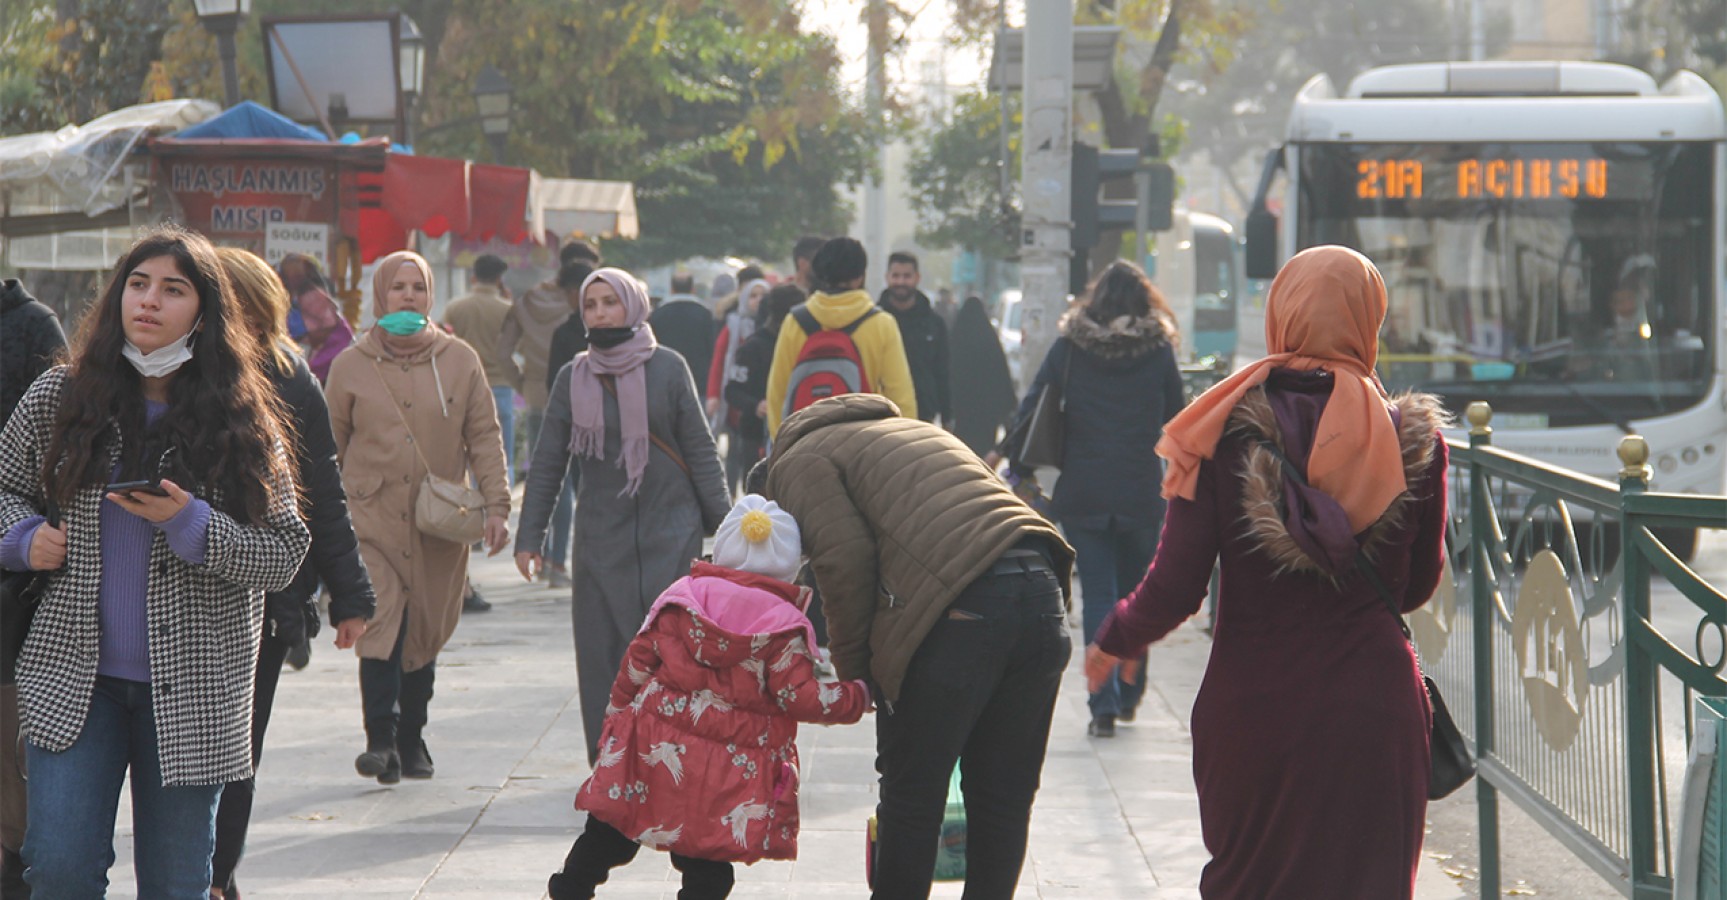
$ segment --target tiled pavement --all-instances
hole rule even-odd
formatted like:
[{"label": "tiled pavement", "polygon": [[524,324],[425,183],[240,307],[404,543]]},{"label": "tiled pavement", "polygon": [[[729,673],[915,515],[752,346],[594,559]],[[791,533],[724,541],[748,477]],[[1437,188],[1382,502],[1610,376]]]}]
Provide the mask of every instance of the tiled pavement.
[{"label": "tiled pavement", "polygon": [[[568,593],[524,583],[502,555],[475,563],[474,577],[496,609],[466,619],[441,657],[427,738],[438,768],[435,780],[382,787],[353,773],[352,759],[362,748],[356,661],[333,648],[326,628],[305,671],[284,671],[263,763],[249,851],[237,879],[246,900],[353,898],[538,898],[581,824],[570,800],[587,773],[576,698]],[[1192,897],[1205,860],[1191,775],[1187,719],[1209,649],[1207,636],[1190,624],[1151,650],[1151,689],[1135,723],[1122,725],[1113,741],[1085,737],[1086,705],[1078,652],[1063,682],[1018,897],[1157,900]],[[868,718],[857,726],[801,729],[803,826],[799,861],[740,867],[735,897],[864,897],[863,825],[875,802],[872,726]],[[600,897],[674,899],[678,877],[663,854],[646,850],[601,891]],[[117,838],[114,896],[131,896],[130,814],[123,802]],[[1451,900],[1464,894],[1434,866],[1425,866],[1419,886],[1419,900]],[[959,897],[960,884],[940,884],[935,897]]]}]

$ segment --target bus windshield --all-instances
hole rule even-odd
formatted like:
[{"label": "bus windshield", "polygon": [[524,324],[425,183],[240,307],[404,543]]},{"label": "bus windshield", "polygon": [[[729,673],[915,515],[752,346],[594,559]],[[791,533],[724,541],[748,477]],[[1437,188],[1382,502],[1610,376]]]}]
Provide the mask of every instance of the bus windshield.
[{"label": "bus windshield", "polygon": [[1442,395],[1453,408],[1486,398],[1513,423],[1546,427],[1616,423],[1694,406],[1706,396],[1713,371],[1716,309],[1711,281],[1713,148],[1709,143],[1604,143],[1579,144],[1299,144],[1299,245],[1344,244],[1369,255],[1384,274],[1390,306],[1380,345],[1379,373],[1390,391],[1417,388]]}]

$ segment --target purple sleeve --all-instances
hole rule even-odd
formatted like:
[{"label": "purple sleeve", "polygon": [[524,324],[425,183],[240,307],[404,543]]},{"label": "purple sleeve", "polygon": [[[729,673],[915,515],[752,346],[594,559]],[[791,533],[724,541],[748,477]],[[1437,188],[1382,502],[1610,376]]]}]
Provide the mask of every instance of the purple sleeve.
[{"label": "purple sleeve", "polygon": [[206,560],[206,545],[211,509],[205,501],[193,496],[186,505],[171,518],[163,522],[155,523],[155,527],[163,533],[171,549],[186,562],[201,566]]},{"label": "purple sleeve", "polygon": [[1119,657],[1133,657],[1147,645],[1165,636],[1197,611],[1206,594],[1219,548],[1214,483],[1215,462],[1202,463],[1193,500],[1174,498],[1170,499],[1156,556],[1140,584],[1126,597],[1121,599],[1099,629],[1094,643],[1107,653]]},{"label": "purple sleeve", "polygon": [[32,571],[28,559],[28,553],[31,542],[38,528],[47,521],[43,516],[31,516],[15,524],[0,541],[0,568],[15,572]]}]

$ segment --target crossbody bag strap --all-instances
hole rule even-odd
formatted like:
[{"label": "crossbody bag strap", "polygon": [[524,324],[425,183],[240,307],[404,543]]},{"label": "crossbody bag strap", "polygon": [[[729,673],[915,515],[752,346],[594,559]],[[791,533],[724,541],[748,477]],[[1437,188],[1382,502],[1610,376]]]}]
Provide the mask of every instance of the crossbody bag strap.
[{"label": "crossbody bag strap", "polygon": [[408,432],[417,455],[429,475],[433,473],[432,468],[424,456],[419,441],[407,419],[399,402],[382,374],[381,368],[376,359],[372,359],[372,365],[386,394],[390,398],[392,405],[404,427]]},{"label": "crossbody bag strap", "polygon": [[[691,470],[679,453],[667,442],[649,428],[649,438],[653,445],[659,449],[665,454],[688,476],[693,477]],[[607,375],[599,376],[602,385],[615,399],[618,397],[613,376]]]},{"label": "crossbody bag strap", "polygon": [[[1394,598],[1377,570],[1367,558],[1364,549],[1358,546],[1355,558],[1356,567],[1377,592],[1397,622],[1405,637],[1413,643],[1412,634]],[[1288,477],[1304,487],[1309,485],[1306,478],[1274,442],[1262,439],[1258,444],[1280,461]]]}]

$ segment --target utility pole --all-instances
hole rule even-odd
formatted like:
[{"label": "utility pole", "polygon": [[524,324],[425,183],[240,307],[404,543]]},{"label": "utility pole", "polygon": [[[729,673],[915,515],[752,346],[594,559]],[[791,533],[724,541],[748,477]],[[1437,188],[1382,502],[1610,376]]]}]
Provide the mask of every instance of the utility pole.
[{"label": "utility pole", "polygon": [[1066,308],[1070,265],[1073,59],[1072,0],[1028,0],[1024,33],[1022,171],[1023,219],[1020,245],[1022,302],[1022,367],[1025,372],[1035,372],[1056,336],[1057,321]]},{"label": "utility pole", "polygon": [[880,140],[875,152],[877,173],[866,182],[864,202],[864,234],[862,240],[869,258],[869,265],[866,276],[866,287],[873,297],[880,285],[888,251],[886,237],[884,178],[886,174],[887,160],[884,121],[885,97],[885,70],[888,45],[888,8],[886,0],[868,0],[866,19],[868,38],[867,98],[866,109],[871,128],[876,130]]}]

